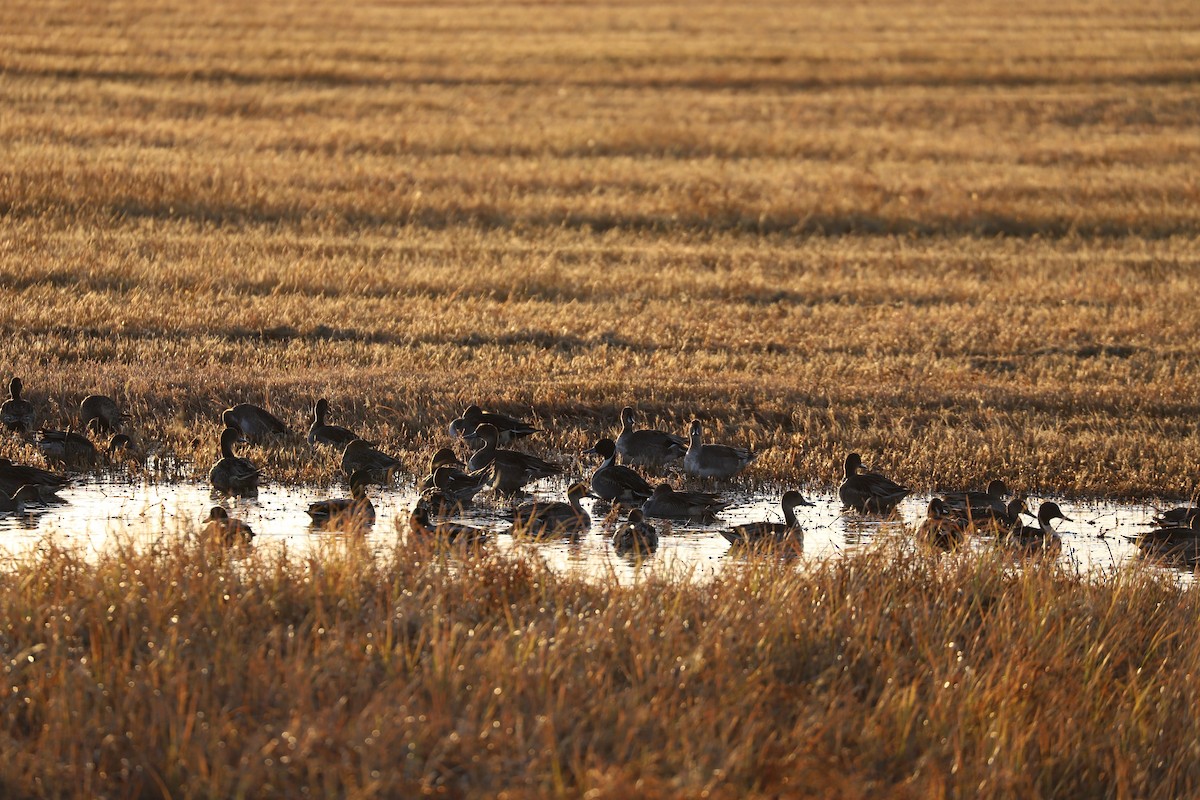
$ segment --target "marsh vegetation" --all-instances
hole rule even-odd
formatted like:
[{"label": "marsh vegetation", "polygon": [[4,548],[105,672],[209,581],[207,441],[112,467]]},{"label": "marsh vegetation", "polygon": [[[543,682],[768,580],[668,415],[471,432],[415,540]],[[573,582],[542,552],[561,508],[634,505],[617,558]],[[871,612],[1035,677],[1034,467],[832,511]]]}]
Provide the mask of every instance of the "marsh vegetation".
[{"label": "marsh vegetation", "polygon": [[[1015,491],[1067,497],[1190,497],[1196,490],[1200,319],[1188,306],[1200,287],[1200,139],[1196,135],[1200,8],[1194,2],[934,3],[445,4],[16,2],[0,5],[0,299],[4,379],[19,374],[42,419],[65,427],[87,393],[119,398],[139,449],[172,466],[156,477],[202,478],[215,458],[220,410],[241,401],[263,404],[301,431],[316,397],[329,397],[332,417],[419,469],[468,402],[532,418],[546,431],[531,448],[562,457],[616,432],[621,407],[635,405],[641,422],[681,433],[697,417],[714,440],[763,451],[739,483],[833,487],[851,450],[920,493],[1005,479]],[[871,552],[800,574],[765,561],[702,584],[609,585],[545,573],[535,558],[447,560],[434,554],[227,557],[182,538],[161,550],[128,549],[86,562],[53,546],[0,577],[0,644],[10,685],[0,696],[1,786],[14,795],[202,796],[475,794],[730,795],[902,793],[1173,796],[1195,794],[1194,745],[1195,591],[1137,569],[1102,579],[1049,568],[1018,572],[991,560]],[[273,483],[327,483],[340,460],[296,441],[243,449]],[[5,436],[0,456],[41,464],[35,447]]]}]

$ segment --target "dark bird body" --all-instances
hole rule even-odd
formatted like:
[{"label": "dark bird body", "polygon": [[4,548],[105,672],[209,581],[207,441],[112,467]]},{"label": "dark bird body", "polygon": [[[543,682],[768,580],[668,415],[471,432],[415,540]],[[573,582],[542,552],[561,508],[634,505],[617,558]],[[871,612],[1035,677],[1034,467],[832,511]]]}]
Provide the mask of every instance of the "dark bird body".
[{"label": "dark bird body", "polygon": [[782,495],[781,504],[784,517],[784,522],[762,521],[737,525],[727,530],[720,531],[721,535],[732,544],[752,545],[764,542],[782,542],[790,538],[801,536],[803,532],[796,517],[794,509],[799,506],[813,506],[811,502],[805,500],[799,491],[791,490]]},{"label": "dark bird body", "polygon": [[844,464],[844,479],[839,488],[839,496],[845,508],[868,514],[889,515],[911,490],[878,473],[870,472],[859,472],[863,467],[860,455],[852,452],[846,458]]},{"label": "dark bird body", "polygon": [[348,443],[361,438],[347,428],[335,425],[327,424],[326,419],[329,412],[329,402],[324,398],[320,398],[314,405],[312,421],[309,430],[307,439],[310,444],[321,444],[333,447],[342,451]]},{"label": "dark bird body", "polygon": [[496,429],[498,444],[507,444],[517,439],[529,436],[541,430],[522,420],[495,413],[485,412],[476,404],[466,407],[462,416],[452,421],[449,431],[452,435],[468,438],[483,424],[490,424]]},{"label": "dark bird body", "polygon": [[492,475],[491,485],[499,492],[510,495],[519,492],[524,486],[537,480],[561,474],[561,468],[538,457],[517,451],[498,449],[499,435],[497,429],[489,423],[482,423],[466,438],[482,440],[484,446],[472,455],[468,463],[468,470],[473,473],[489,468]]},{"label": "dark bird body", "polygon": [[597,454],[605,460],[591,476],[590,482],[592,491],[598,498],[608,501],[640,506],[652,495],[653,489],[642,476],[629,467],[615,463],[616,453],[615,443],[610,439],[602,438],[591,448],[583,452]]},{"label": "dark bird body", "polygon": [[688,448],[688,441],[682,437],[664,431],[653,429],[634,430],[635,413],[632,407],[624,407],[621,413],[622,430],[615,443],[616,452],[627,464],[656,467],[662,467],[677,461],[686,455]]}]

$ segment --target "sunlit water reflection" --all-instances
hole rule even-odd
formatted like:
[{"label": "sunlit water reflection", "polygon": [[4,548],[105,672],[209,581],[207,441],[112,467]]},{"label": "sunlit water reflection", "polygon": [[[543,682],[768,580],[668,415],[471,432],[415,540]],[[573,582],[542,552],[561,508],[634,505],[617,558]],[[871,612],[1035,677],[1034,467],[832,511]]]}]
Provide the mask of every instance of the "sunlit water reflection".
[{"label": "sunlit water reflection", "polygon": [[[211,506],[221,501],[233,515],[248,522],[256,532],[255,547],[286,547],[293,552],[305,552],[322,539],[340,534],[313,529],[305,510],[311,501],[346,494],[342,488],[265,486],[254,499],[214,499],[207,486],[185,483],[137,483],[95,478],[62,490],[64,505],[0,517],[0,554],[10,558],[34,548],[48,537],[95,554],[119,541],[153,542],[195,531]],[[640,572],[663,570],[701,580],[739,560],[725,557],[731,548],[718,530],[743,522],[782,519],[777,494],[732,494],[738,501],[712,523],[654,521],[662,534],[658,551],[645,560],[615,553],[609,542],[613,525],[605,522],[606,506],[585,501],[594,516],[590,532],[574,538],[524,543],[500,533],[489,545],[501,550],[531,547],[555,569],[629,580]],[[1063,545],[1059,559],[1080,571],[1108,570],[1141,556],[1137,548],[1123,537],[1141,531],[1155,512],[1154,505],[1057,501],[1071,521],[1058,523]],[[796,509],[805,531],[802,546],[804,558],[821,559],[845,553],[881,537],[912,538],[905,525],[917,525],[924,516],[927,499],[911,497],[900,508],[900,520],[885,522],[842,511],[835,493],[827,491],[804,492],[815,505]],[[406,536],[408,513],[419,495],[411,484],[371,492],[378,520],[364,536],[382,551]],[[503,518],[504,505],[486,503],[456,519],[500,532],[509,526]],[[541,483],[535,497],[561,499],[563,486]],[[991,547],[991,539],[976,536],[972,547]],[[1030,507],[1048,498],[1030,498]]]}]

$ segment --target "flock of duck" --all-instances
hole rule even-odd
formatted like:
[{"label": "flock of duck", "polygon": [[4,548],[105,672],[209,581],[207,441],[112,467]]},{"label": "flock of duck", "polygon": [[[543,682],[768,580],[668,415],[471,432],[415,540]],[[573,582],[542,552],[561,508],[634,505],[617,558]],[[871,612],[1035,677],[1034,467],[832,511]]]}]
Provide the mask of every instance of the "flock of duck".
[{"label": "flock of duck", "polygon": [[[635,467],[658,470],[678,464],[689,477],[723,480],[739,474],[759,456],[753,450],[705,442],[702,422],[693,419],[686,438],[666,431],[637,428],[634,408],[622,409],[617,439],[601,438],[585,452],[602,460],[588,480],[570,483],[564,501],[529,500],[511,506],[509,534],[537,537],[578,535],[591,527],[591,518],[580,502],[586,497],[610,503],[615,527],[611,544],[620,551],[650,552],[658,548],[659,532],[652,519],[688,519],[712,521],[729,505],[718,493],[677,489],[665,480],[653,486]],[[563,467],[529,453],[504,446],[541,432],[534,424],[471,405],[449,425],[450,436],[471,446],[465,461],[449,446],[435,451],[420,485],[421,494],[407,521],[413,534],[460,540],[483,540],[493,532],[446,519],[463,513],[485,489],[510,500],[536,481],[563,475]],[[915,537],[924,544],[949,551],[961,547],[972,533],[992,535],[1000,543],[1027,551],[1057,553],[1062,543],[1052,524],[1057,520],[1071,521],[1054,502],[1042,502],[1034,516],[1022,496],[1011,496],[1003,480],[992,480],[985,491],[952,492],[933,497]],[[367,491],[372,484],[389,485],[402,463],[345,427],[329,424],[330,404],[323,397],[314,404],[307,439],[312,446],[339,450],[351,496],[313,502],[306,510],[316,526],[344,530],[359,530],[375,522],[375,510]],[[119,429],[128,417],[110,397],[89,394],[80,404],[80,431],[35,428],[35,407],[22,396],[23,382],[14,376],[9,385],[9,397],[0,407],[0,425],[36,443],[47,461],[69,467],[94,465],[101,454],[87,433],[111,436],[104,451],[109,458],[129,447],[132,440]],[[263,474],[260,468],[234,451],[243,441],[262,444],[291,434],[288,427],[268,410],[245,402],[223,411],[218,458],[208,473],[215,494],[254,495]],[[859,453],[847,454],[838,493],[844,510],[888,517],[912,490],[864,466]],[[63,501],[56,492],[70,482],[68,475],[0,458],[0,513]],[[1144,549],[1192,563],[1200,560],[1200,508],[1187,506],[1160,513],[1148,530],[1128,538]],[[796,544],[804,534],[795,508],[813,505],[794,489],[781,495],[782,521],[761,521],[724,528],[720,532],[732,545]],[[218,504],[204,521],[204,533],[229,544],[250,542],[254,531]]]}]

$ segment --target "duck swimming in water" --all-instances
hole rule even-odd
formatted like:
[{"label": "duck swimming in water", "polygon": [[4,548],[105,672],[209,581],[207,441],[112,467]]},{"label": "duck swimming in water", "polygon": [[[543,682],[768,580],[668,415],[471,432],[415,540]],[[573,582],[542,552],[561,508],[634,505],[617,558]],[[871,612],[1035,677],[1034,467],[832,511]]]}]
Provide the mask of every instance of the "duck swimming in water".
[{"label": "duck swimming in water", "polygon": [[616,454],[615,444],[611,439],[602,438],[591,448],[582,452],[599,455],[604,461],[591,477],[591,489],[598,498],[608,501],[639,506],[652,496],[653,490],[644,478],[632,469],[615,462]]},{"label": "duck swimming in water", "polygon": [[644,518],[643,512],[636,507],[630,511],[627,522],[617,528],[611,539],[612,546],[619,552],[641,552],[648,553],[656,550],[659,542],[659,534],[653,525]]},{"label": "duck swimming in water", "polygon": [[366,487],[371,481],[369,471],[361,470],[350,476],[351,498],[340,498],[317,501],[308,506],[307,512],[317,527],[335,527],[361,529],[374,523],[376,516],[375,508],[366,493]]},{"label": "duck swimming in water", "polygon": [[594,497],[584,483],[574,483],[567,490],[568,502],[554,501],[532,501],[518,506],[513,513],[513,525],[510,532],[515,535],[522,533],[538,537],[574,534],[587,530],[591,524],[591,516],[579,505],[583,497]]},{"label": "duck swimming in water", "polygon": [[562,468],[535,456],[517,451],[498,449],[499,432],[491,423],[482,423],[465,438],[483,441],[483,447],[474,453],[468,462],[468,470],[474,473],[489,468],[492,476],[491,485],[499,492],[510,495],[519,492],[524,486],[537,480],[561,474]]},{"label": "duck swimming in water", "polygon": [[483,542],[491,535],[488,530],[464,524],[446,521],[432,522],[430,515],[430,509],[420,501],[414,508],[410,515],[408,522],[410,531],[420,537],[444,538],[453,543],[464,542]]},{"label": "duck swimming in water", "polygon": [[813,506],[811,502],[805,500],[799,491],[789,489],[780,499],[785,522],[775,522],[763,521],[737,525],[727,530],[720,530],[721,535],[732,544],[753,545],[762,542],[782,542],[791,538],[801,536],[803,532],[796,517],[794,509],[799,506]]},{"label": "duck swimming in water", "polygon": [[728,503],[721,500],[718,495],[704,492],[676,491],[667,483],[663,482],[656,486],[650,498],[645,501],[640,508],[646,517],[671,518],[710,519],[714,517],[727,507]]},{"label": "duck swimming in water", "polygon": [[921,543],[947,551],[957,550],[964,542],[966,537],[967,521],[953,516],[942,498],[934,497],[930,501],[925,519],[916,531],[916,537]]},{"label": "duck swimming in water", "polygon": [[850,453],[846,458],[844,464],[844,479],[839,488],[839,495],[845,509],[854,509],[860,513],[886,515],[890,514],[904,497],[910,494],[911,490],[878,473],[870,472],[859,472],[864,468],[859,453]]},{"label": "duck swimming in water", "polygon": [[213,506],[210,511],[201,532],[207,539],[219,541],[226,546],[249,545],[255,534],[249,525],[243,521],[229,517],[227,510],[220,506]]},{"label": "duck swimming in water", "polygon": [[252,493],[257,491],[258,483],[261,473],[249,460],[235,455],[232,446],[243,438],[240,430],[227,426],[222,432],[220,439],[220,451],[221,457],[210,470],[209,476],[212,487],[218,491],[240,493]]}]

